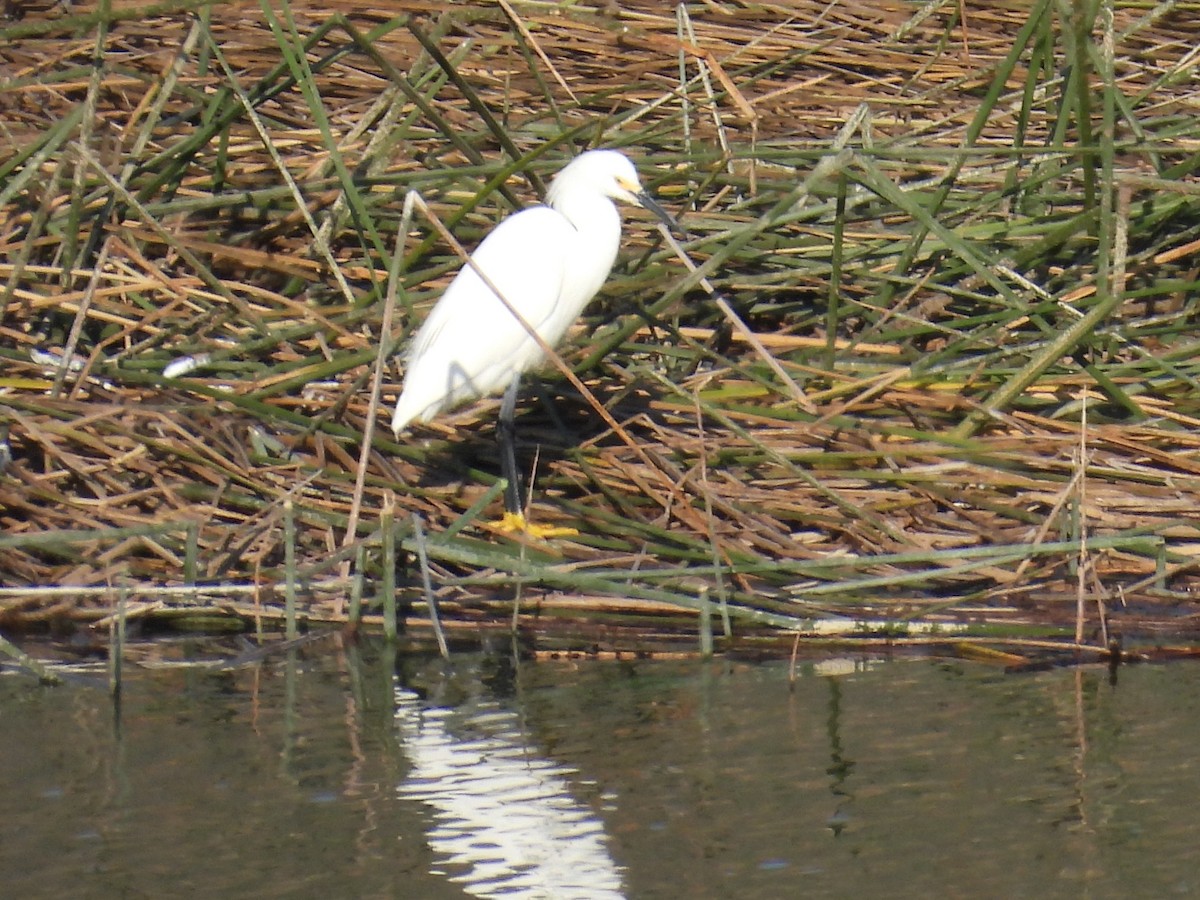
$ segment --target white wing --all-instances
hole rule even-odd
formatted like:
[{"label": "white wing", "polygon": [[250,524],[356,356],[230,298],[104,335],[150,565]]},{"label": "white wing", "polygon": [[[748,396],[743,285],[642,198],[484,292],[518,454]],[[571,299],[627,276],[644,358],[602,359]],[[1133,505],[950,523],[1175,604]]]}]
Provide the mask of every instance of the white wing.
[{"label": "white wing", "polygon": [[[504,389],[514,376],[542,362],[543,354],[537,344],[471,265],[464,265],[434,308],[410,345],[404,388],[393,418],[393,429],[398,431],[412,420],[427,421],[444,408]],[[542,205],[509,216],[487,236],[470,258],[496,289],[549,344],[557,343],[564,329],[543,330],[559,304],[563,290],[568,250],[574,229],[562,215]]]}]

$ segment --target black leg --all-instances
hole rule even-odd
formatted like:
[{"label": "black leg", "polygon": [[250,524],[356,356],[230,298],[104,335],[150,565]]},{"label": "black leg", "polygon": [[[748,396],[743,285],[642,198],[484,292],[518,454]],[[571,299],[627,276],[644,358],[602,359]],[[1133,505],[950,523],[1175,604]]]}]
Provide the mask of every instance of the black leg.
[{"label": "black leg", "polygon": [[508,483],[505,495],[506,510],[511,514],[523,517],[523,509],[521,484],[516,464],[515,449],[515,410],[520,384],[520,374],[514,376],[503,397],[497,428],[497,435],[500,446],[502,473]]}]

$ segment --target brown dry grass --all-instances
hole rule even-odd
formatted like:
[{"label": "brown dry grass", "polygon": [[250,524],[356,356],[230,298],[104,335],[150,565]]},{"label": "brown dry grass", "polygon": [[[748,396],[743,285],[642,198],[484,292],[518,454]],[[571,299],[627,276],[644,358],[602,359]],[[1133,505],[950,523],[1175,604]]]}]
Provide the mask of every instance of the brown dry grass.
[{"label": "brown dry grass", "polygon": [[[214,4],[200,25],[183,13],[148,19],[136,4],[99,41],[89,6],[70,9],[88,28],[66,28],[61,10],[27,5],[0,49],[0,113],[8,147],[0,167],[0,278],[4,283],[0,411],[16,459],[0,479],[0,578],[9,586],[274,582],[280,577],[282,501],[296,503],[305,578],[330,588],[309,598],[311,615],[340,615],[342,594],[331,557],[355,539],[369,539],[387,502],[424,518],[442,596],[484,611],[516,581],[574,595],[646,597],[694,605],[699,583],[728,598],[748,621],[798,625],[814,617],[987,616],[994,622],[1063,621],[1075,612],[1075,597],[1184,606],[1197,550],[1198,437],[1189,301],[1196,287],[1197,4],[1114,4],[1112,74],[1105,75],[1103,16],[1080,24],[1058,3],[1011,68],[1004,64],[1035,3],[939,3],[711,3],[691,9],[687,105],[681,101],[678,20],[661,4],[451,4],[291,5],[296,31],[307,38],[338,15],[364,34],[389,22],[364,50],[341,54],[351,32],[336,23],[307,52],[313,96],[288,81],[278,41],[257,4]],[[810,414],[697,287],[642,217],[630,222],[622,265],[563,354],[640,450],[617,438],[561,378],[529,391],[520,425],[529,463],[540,447],[533,517],[581,529],[579,539],[523,545],[487,532],[474,508],[493,479],[492,400],[447,416],[401,447],[376,428],[363,471],[360,462],[390,254],[405,192],[417,189],[468,246],[513,203],[529,201],[569,151],[587,142],[629,147],[655,190],[695,234],[689,250],[813,407]],[[411,236],[397,338],[416,325],[458,262],[419,217]],[[29,353],[74,345],[83,371],[61,373]],[[234,94],[214,46],[251,98],[278,163]],[[480,186],[516,155],[547,152],[490,194]],[[169,360],[203,351],[214,362],[179,380],[161,378]],[[48,609],[27,591],[0,600],[10,621]],[[107,613],[111,597],[52,601],[81,616]],[[1114,304],[1065,346],[1046,348],[1104,302]],[[1093,70],[1081,94],[1066,72],[1083,59]],[[870,116],[853,134],[842,130],[864,103]],[[388,405],[401,376],[394,363],[382,396]],[[1105,84],[1122,98],[1105,119]],[[285,186],[284,171],[302,187],[302,204]],[[838,135],[857,155],[836,158]]]}]

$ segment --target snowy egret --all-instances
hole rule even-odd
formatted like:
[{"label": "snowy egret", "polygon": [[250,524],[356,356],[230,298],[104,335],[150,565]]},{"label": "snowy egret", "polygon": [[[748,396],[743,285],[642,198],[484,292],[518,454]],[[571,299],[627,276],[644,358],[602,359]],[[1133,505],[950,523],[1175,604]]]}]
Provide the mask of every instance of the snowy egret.
[{"label": "snowy egret", "polygon": [[513,421],[521,374],[545,361],[545,352],[528,331],[533,329],[546,345],[554,348],[609,275],[619,248],[621,221],[614,200],[647,208],[670,227],[676,227],[670,215],[645,193],[631,160],[615,150],[591,150],[576,157],[553,179],[545,203],[508,216],[484,239],[436,304],[406,351],[407,371],[391,424],[396,437],[411,423],[428,421],[449,407],[505,389],[497,430],[503,475],[507,479],[505,528],[525,530],[513,440]]}]

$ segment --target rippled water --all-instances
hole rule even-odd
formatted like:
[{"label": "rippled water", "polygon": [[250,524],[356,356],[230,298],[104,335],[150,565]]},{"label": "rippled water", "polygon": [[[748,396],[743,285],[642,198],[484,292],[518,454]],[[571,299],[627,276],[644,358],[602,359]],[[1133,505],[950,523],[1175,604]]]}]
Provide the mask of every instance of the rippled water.
[{"label": "rippled water", "polygon": [[87,683],[47,689],[13,673],[0,678],[0,885],[13,897],[856,897],[889,896],[1115,897],[1200,895],[1200,859],[1194,822],[1200,791],[1195,749],[1200,728],[1200,668],[1188,665],[1124,669],[1115,687],[1102,669],[1010,676],[967,663],[859,661],[807,668],[791,690],[785,668],[720,662],[511,664],[503,658],[464,655],[452,663],[385,656],[375,647],[341,649],[330,640],[299,655],[231,673],[173,668],[133,673],[118,713],[103,691]]},{"label": "rippled water", "polygon": [[412,766],[400,787],[400,796],[426,805],[434,818],[426,836],[430,849],[441,859],[451,881],[478,896],[515,896],[616,898],[623,896],[621,874],[610,854],[602,818],[574,796],[574,782],[580,774],[536,753],[516,713],[492,703],[473,704],[466,716],[452,709],[427,706],[414,691],[397,687],[396,705],[400,739]]}]

